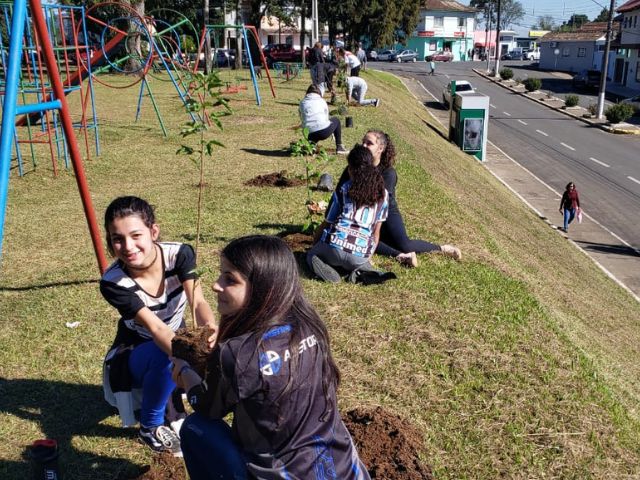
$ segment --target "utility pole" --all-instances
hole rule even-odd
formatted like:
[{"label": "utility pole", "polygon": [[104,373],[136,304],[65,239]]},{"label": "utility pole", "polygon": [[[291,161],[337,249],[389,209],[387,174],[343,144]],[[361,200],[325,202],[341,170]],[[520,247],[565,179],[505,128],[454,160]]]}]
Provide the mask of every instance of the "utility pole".
[{"label": "utility pole", "polygon": [[597,118],[601,119],[603,115],[604,104],[606,89],[606,82],[608,67],[612,32],[613,12],[615,5],[615,0],[611,0],[611,2],[608,17],[604,56],[602,63],[601,77],[600,82],[597,109]]},{"label": "utility pole", "polygon": [[495,72],[495,76],[498,77],[499,75],[500,50],[500,32],[501,10],[501,0],[498,0],[497,5],[497,10],[496,33],[496,55]]},{"label": "utility pole", "polygon": [[[208,74],[212,69],[212,63],[211,46],[209,30],[207,26],[209,22],[210,9],[209,0],[204,0],[203,10],[203,14],[205,27],[205,42],[204,47],[205,67],[205,73]],[[196,59],[196,66],[198,63],[200,59]]]},{"label": "utility pole", "polygon": [[490,60],[490,34],[492,21],[491,20],[491,14],[492,16],[491,7],[491,3],[487,3],[485,8],[486,20],[486,25],[485,48],[485,53],[487,64],[486,70],[489,72]]},{"label": "utility pole", "polygon": [[320,40],[318,20],[318,9],[317,0],[312,0],[311,4],[312,6],[312,32],[311,45],[315,45],[316,42]]}]

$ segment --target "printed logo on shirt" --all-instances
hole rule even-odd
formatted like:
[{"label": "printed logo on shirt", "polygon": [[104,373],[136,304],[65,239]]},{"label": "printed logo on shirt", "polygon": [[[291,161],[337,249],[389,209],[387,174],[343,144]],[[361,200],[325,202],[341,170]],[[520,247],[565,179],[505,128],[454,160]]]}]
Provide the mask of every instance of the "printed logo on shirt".
[{"label": "printed logo on shirt", "polygon": [[263,375],[271,376],[277,374],[280,370],[282,365],[282,361],[279,354],[270,350],[260,354],[259,363],[260,369]]}]

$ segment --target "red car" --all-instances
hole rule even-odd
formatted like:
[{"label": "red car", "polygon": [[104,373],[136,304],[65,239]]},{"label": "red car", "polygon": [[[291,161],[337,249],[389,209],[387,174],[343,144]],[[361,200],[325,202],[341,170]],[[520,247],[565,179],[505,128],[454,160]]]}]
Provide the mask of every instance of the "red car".
[{"label": "red car", "polygon": [[431,61],[440,61],[445,62],[452,61],[453,59],[453,54],[449,51],[439,51],[434,54],[428,55],[426,57],[426,61],[430,62]]},{"label": "red car", "polygon": [[300,51],[295,49],[293,46],[285,44],[270,44],[264,47],[263,52],[268,63],[270,65],[275,62],[301,62],[301,56]]}]

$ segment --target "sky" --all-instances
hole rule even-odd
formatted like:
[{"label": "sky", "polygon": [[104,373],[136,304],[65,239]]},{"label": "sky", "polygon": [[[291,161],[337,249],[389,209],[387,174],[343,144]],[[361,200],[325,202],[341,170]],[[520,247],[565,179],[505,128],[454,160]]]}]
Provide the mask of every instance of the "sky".
[{"label": "sky", "polygon": [[[521,34],[526,34],[532,25],[536,23],[539,17],[545,15],[550,15],[554,20],[556,25],[560,25],[574,14],[584,14],[588,16],[589,20],[593,20],[601,11],[604,8],[609,8],[611,0],[519,0],[525,11],[525,16],[516,24],[512,24],[511,29]],[[616,0],[615,4],[616,8],[622,5],[627,0]],[[458,2],[468,6],[469,0],[458,0]]]}]

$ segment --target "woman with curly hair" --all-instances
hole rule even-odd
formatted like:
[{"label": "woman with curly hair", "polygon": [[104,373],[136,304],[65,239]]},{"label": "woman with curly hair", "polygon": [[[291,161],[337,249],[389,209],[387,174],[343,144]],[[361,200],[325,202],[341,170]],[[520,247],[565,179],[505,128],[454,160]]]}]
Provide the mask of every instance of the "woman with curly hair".
[{"label": "woman with curly hair", "polygon": [[384,181],[378,170],[373,165],[373,156],[367,148],[356,144],[349,154],[347,170],[349,177],[334,193],[324,221],[316,231],[314,246],[307,253],[307,262],[316,275],[326,281],[334,283],[340,282],[341,278],[340,273],[335,269],[341,269],[349,273],[373,270],[369,260],[375,250],[379,238],[381,225],[387,217],[388,201],[388,194],[384,186]]},{"label": "woman with curly hair", "polygon": [[[373,157],[373,164],[381,174],[389,197],[389,204],[387,221],[381,226],[380,239],[376,248],[375,253],[396,258],[401,264],[411,267],[418,266],[417,253],[442,253],[457,260],[461,259],[461,250],[453,245],[439,245],[422,240],[409,238],[395,197],[395,192],[397,181],[397,173],[394,167],[396,156],[396,149],[389,135],[379,130],[369,130],[363,138],[362,145],[370,151]],[[341,186],[350,178],[345,168],[336,188],[336,192],[340,190]]]}]

